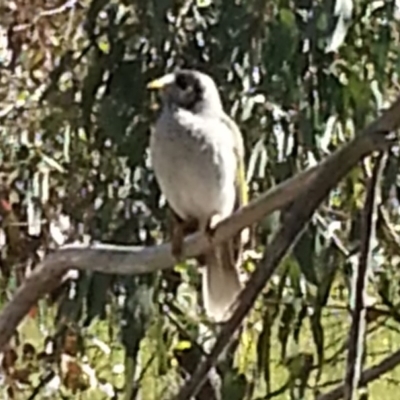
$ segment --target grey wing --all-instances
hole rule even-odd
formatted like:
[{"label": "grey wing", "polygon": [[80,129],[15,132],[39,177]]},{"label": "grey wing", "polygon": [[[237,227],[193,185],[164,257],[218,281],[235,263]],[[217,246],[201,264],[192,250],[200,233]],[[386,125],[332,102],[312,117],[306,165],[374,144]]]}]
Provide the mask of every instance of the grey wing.
[{"label": "grey wing", "polygon": [[242,159],[244,158],[244,146],[243,137],[239,128],[235,121],[226,114],[224,114],[222,118],[223,123],[227,125],[231,131],[232,131],[235,145],[235,149],[239,158]]},{"label": "grey wing", "polygon": [[238,126],[233,119],[232,119],[225,113],[222,118],[223,123],[228,126],[233,136],[235,152],[237,160],[236,185],[235,183],[236,188],[237,200],[235,205],[235,209],[237,209],[244,205],[248,203],[248,198],[247,187],[245,179],[244,154],[244,143],[242,134]]}]

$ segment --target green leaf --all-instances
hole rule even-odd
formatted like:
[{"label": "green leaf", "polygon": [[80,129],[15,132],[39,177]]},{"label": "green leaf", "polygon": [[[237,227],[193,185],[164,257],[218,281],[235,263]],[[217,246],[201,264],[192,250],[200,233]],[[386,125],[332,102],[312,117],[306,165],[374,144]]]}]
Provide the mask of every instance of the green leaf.
[{"label": "green leaf", "polygon": [[138,389],[133,384],[133,379],[137,367],[140,344],[144,337],[154,314],[153,310],[154,306],[153,302],[154,288],[153,275],[148,275],[139,278],[135,278],[125,282],[125,286],[127,293],[125,301],[122,319],[122,342],[125,348],[125,378],[127,383],[126,394],[127,398],[132,398],[134,391]]},{"label": "green leaf", "polygon": [[293,250],[293,254],[299,264],[300,269],[307,281],[315,285],[318,285],[318,280],[316,271],[315,266],[315,258],[317,239],[317,227],[313,224],[309,224],[308,228],[302,235],[295,245]]},{"label": "green leaf", "polygon": [[87,326],[91,323],[93,319],[97,317],[101,320],[106,318],[106,309],[107,301],[109,297],[109,290],[113,279],[113,275],[94,272],[88,278],[88,289],[86,299],[86,318],[85,325]]},{"label": "green leaf", "polygon": [[291,395],[291,399],[304,399],[305,392],[312,368],[313,364],[313,357],[311,353],[304,352],[300,352],[295,355],[291,357],[287,361],[286,365],[288,369],[290,374],[289,381]]},{"label": "green leaf", "polygon": [[282,8],[279,12],[280,21],[287,26],[291,28],[296,26],[295,21],[296,23],[296,18],[294,14],[290,9],[286,8]]},{"label": "green leaf", "polygon": [[67,322],[80,322],[83,315],[83,304],[88,292],[90,277],[89,279],[90,274],[84,271],[80,271],[79,279],[67,281],[63,286],[63,296],[61,297],[56,316],[56,321],[60,323]]},{"label": "green leaf", "polygon": [[277,300],[272,290],[265,298],[267,302],[262,320],[262,328],[257,341],[257,365],[258,373],[263,376],[267,390],[268,395],[271,391],[271,348],[272,330],[273,324],[279,312],[278,301],[273,305],[267,300]]},{"label": "green leaf", "polygon": [[176,346],[175,344],[175,349],[178,350],[182,351],[185,350],[190,349],[192,346],[191,342],[187,340],[182,340],[178,342]]},{"label": "green leaf", "polygon": [[196,4],[198,8],[207,8],[207,7],[211,6],[212,2],[212,0],[196,0]]},{"label": "green leaf", "polygon": [[281,353],[280,357],[282,361],[285,360],[288,341],[290,335],[292,331],[294,318],[295,318],[295,308],[293,304],[285,304],[280,321],[278,331],[278,339],[281,344]]},{"label": "green leaf", "polygon": [[245,396],[248,385],[248,383],[245,375],[241,373],[235,368],[225,374],[224,378],[223,385],[221,392],[222,393],[221,400],[242,400]]},{"label": "green leaf", "polygon": [[324,332],[322,322],[322,309],[320,308],[315,310],[312,316],[310,317],[312,334],[314,342],[316,349],[318,360],[318,365],[321,370],[321,366],[322,368],[324,357]]}]

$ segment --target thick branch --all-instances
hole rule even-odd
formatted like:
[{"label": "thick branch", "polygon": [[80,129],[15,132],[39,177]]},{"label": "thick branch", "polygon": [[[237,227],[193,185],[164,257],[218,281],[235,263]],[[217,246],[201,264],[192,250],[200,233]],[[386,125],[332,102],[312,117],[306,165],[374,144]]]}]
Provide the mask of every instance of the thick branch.
[{"label": "thick branch", "polygon": [[237,307],[233,315],[226,323],[218,336],[214,346],[209,355],[199,366],[191,378],[183,387],[177,396],[176,400],[187,400],[196,394],[201,387],[208,372],[215,364],[219,356],[223,351],[253,305],[258,295],[264,287],[287,252],[299,236],[319,204],[328,194],[331,189],[364,157],[376,150],[381,150],[386,148],[383,132],[391,132],[400,125],[400,116],[396,115],[400,109],[400,98],[395,104],[365,130],[362,135],[357,137],[350,143],[326,159],[320,166],[314,180],[304,189],[303,193],[293,206],[291,214],[273,239],[257,268],[239,297]]},{"label": "thick branch", "polygon": [[[171,254],[169,243],[151,247],[135,246],[124,246],[100,243],[91,245],[66,245],[54,253],[48,255],[42,264],[67,265],[71,268],[94,270],[100,272],[118,274],[142,274],[170,268],[174,265],[174,260]],[[228,218],[220,223],[216,228],[215,234],[213,234],[213,243],[217,244],[228,239],[242,229],[259,221],[271,213],[284,207],[294,200],[303,188],[311,182],[315,175],[316,167],[300,173],[268,191]],[[186,237],[183,252],[183,258],[189,258],[199,254],[210,246],[209,240],[200,233]]]},{"label": "thick branch", "polygon": [[[121,246],[108,244],[82,245],[66,245],[56,252],[47,255],[43,261],[17,290],[12,300],[5,306],[0,315],[0,351],[9,340],[19,323],[33,305],[48,292],[57,287],[66,271],[71,268],[82,269],[117,274],[141,274],[171,267],[174,262],[171,253],[169,243],[151,247],[129,246]],[[242,229],[258,221],[270,213],[283,207],[295,199],[298,194],[315,176],[316,168],[312,168],[282,183],[261,196],[217,226],[213,241],[217,243],[229,238]],[[186,239],[183,253],[186,258],[194,256],[202,252],[209,246],[209,241],[203,236],[198,234],[190,236]]]},{"label": "thick branch", "polygon": [[[109,245],[97,245],[95,246],[67,246],[59,251],[46,257],[43,263],[36,268],[32,274],[17,291],[11,301],[4,307],[0,316],[0,352],[9,340],[17,326],[32,306],[46,293],[57,285],[68,268],[88,269],[119,274],[145,273],[172,266],[173,262],[168,244],[149,248],[115,246]],[[329,157],[319,166],[290,179],[262,196],[220,224],[217,228],[214,239],[216,243],[223,241],[242,229],[258,221],[269,213],[286,205],[295,199],[299,194],[301,190],[307,188],[316,175],[316,171],[333,161],[338,166],[346,166],[347,171],[353,166],[353,162],[346,162],[339,155],[345,153],[354,161],[381,147],[383,135],[377,135],[377,132],[391,132],[400,125],[400,99],[367,129],[363,138],[357,137],[342,150]],[[188,257],[196,255],[207,249],[209,245],[207,239],[200,235],[196,235],[185,240],[184,256]]]}]

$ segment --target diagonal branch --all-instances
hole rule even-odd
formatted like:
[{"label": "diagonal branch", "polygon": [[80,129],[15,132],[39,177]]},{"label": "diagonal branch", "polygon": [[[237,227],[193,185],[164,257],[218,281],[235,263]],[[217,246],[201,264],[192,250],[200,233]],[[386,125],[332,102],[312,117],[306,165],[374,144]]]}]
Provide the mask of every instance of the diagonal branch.
[{"label": "diagonal branch", "polygon": [[[369,368],[362,373],[358,385],[361,386],[365,386],[369,383],[380,378],[384,374],[392,370],[400,365],[400,349],[389,356],[385,358],[379,363]],[[344,384],[341,384],[329,392],[319,396],[316,400],[338,400],[342,398],[344,394]]]},{"label": "diagonal branch", "polygon": [[[169,268],[174,264],[170,252],[170,248],[167,244],[148,248],[99,244],[94,246],[82,246],[70,245],[50,255],[41,263],[18,289],[13,298],[3,309],[0,315],[0,351],[9,340],[20,322],[33,304],[59,284],[66,271],[70,268],[75,268],[106,272],[117,274],[135,274],[152,272],[164,268]],[[242,229],[260,220],[268,214],[285,206],[293,201],[303,189],[307,189],[316,177],[318,172],[324,170],[327,165],[344,174],[360,159],[375,150],[380,149],[386,145],[382,132],[390,132],[396,129],[400,124],[400,98],[366,129],[363,136],[356,138],[342,149],[329,157],[319,166],[299,174],[271,190],[221,223],[217,226],[214,239],[216,244],[229,238]],[[210,244],[203,235],[195,235],[186,239],[183,254],[186,258],[194,256],[206,250]],[[274,267],[280,260],[290,243],[282,250],[278,242],[277,252],[270,257],[269,263]],[[235,330],[243,318],[239,313],[239,320],[233,324]],[[306,204],[313,196],[311,190],[307,195]],[[264,284],[270,275],[262,277]],[[258,271],[253,278],[257,281]],[[243,317],[248,311],[245,307]],[[296,234],[289,236],[295,238]]]},{"label": "diagonal branch", "polygon": [[[117,274],[142,274],[172,267],[174,263],[171,253],[169,243],[151,247],[133,246],[122,246],[107,244],[81,245],[74,244],[65,246],[57,251],[46,256],[42,263],[36,267],[32,273],[17,290],[13,298],[3,309],[0,315],[0,351],[9,340],[20,322],[34,304],[47,293],[51,291],[59,285],[67,270],[73,268]],[[213,242],[218,243],[225,240],[244,228],[253,224],[272,212],[285,206],[296,198],[301,190],[311,182],[318,168],[314,167],[284,182],[265,193],[229,218],[223,221],[217,226]],[[204,236],[197,234],[186,238],[183,254],[186,258],[194,256],[206,250],[210,243]]]},{"label": "diagonal branch", "polygon": [[347,361],[347,365],[344,382],[344,400],[351,400],[358,385],[362,365],[364,342],[366,308],[364,302],[369,267],[372,249],[372,242],[375,236],[377,213],[377,206],[379,186],[383,169],[386,159],[387,153],[380,153],[376,160],[371,178],[368,181],[367,187],[365,205],[363,212],[361,232],[361,245],[359,262],[358,267],[353,275],[352,292],[352,322],[349,333],[349,339]]},{"label": "diagonal branch", "polygon": [[400,126],[400,116],[396,115],[400,106],[400,97],[383,115],[366,128],[361,135],[329,157],[319,166],[317,176],[304,190],[301,196],[295,203],[288,218],[275,236],[255,271],[239,297],[237,308],[232,316],[223,327],[209,355],[199,366],[191,378],[182,388],[176,398],[178,400],[187,400],[195,396],[201,387],[208,372],[215,364],[219,356],[223,351],[253,305],[258,295],[269,280],[282,259],[297,239],[318,206],[328,194],[331,189],[364,157],[376,150],[385,150],[388,144],[383,133],[388,133]]}]

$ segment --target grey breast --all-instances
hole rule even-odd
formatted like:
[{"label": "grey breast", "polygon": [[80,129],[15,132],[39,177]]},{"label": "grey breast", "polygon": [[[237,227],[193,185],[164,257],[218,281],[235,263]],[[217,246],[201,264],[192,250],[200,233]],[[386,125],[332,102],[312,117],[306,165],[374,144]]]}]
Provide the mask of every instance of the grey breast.
[{"label": "grey breast", "polygon": [[[226,133],[220,132],[221,128],[218,118],[211,116],[198,116],[184,110],[173,112],[164,109],[157,123],[151,141],[151,155],[154,170],[161,189],[170,205],[180,217],[185,218],[192,217],[201,219],[209,217],[220,205],[222,196],[221,192],[226,184],[226,165],[233,163],[232,156],[226,147],[232,146]],[[227,143],[221,143],[222,138]],[[233,165],[227,167],[233,169]]]}]

